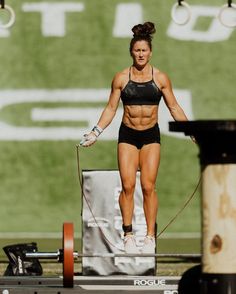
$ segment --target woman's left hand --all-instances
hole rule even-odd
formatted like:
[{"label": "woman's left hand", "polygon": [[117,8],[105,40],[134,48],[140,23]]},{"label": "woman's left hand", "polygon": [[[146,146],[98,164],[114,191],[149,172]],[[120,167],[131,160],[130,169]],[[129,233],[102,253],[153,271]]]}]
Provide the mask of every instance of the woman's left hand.
[{"label": "woman's left hand", "polygon": [[197,144],[197,142],[196,138],[192,135],[190,137],[193,143]]}]

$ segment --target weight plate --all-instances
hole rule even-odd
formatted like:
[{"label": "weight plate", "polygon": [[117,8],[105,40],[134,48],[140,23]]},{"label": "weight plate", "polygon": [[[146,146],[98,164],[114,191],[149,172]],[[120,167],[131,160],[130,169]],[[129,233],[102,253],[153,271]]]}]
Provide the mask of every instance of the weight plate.
[{"label": "weight plate", "polygon": [[72,288],[74,285],[74,230],[73,223],[64,223],[63,226],[63,245],[62,243],[63,249],[63,286],[68,288]]}]

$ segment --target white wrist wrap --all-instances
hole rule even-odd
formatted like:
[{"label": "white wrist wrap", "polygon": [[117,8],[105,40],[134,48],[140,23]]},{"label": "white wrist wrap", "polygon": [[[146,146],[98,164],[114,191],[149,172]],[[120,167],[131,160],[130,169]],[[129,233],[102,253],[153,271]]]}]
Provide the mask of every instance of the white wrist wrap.
[{"label": "white wrist wrap", "polygon": [[94,132],[97,138],[103,131],[103,129],[97,125],[93,127],[92,132]]}]

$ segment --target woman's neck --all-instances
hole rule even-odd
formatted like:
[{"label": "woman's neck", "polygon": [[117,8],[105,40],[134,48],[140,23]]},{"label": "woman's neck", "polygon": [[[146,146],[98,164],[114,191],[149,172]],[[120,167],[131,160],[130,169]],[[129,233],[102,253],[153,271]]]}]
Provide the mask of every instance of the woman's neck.
[{"label": "woman's neck", "polygon": [[151,70],[151,68],[152,68],[150,64],[146,64],[145,66],[141,67],[134,64],[133,63],[131,70],[132,68],[133,75],[138,76],[145,76],[150,74]]},{"label": "woman's neck", "polygon": [[134,65],[131,68],[131,75],[134,79],[135,80],[140,81],[144,81],[149,80],[151,75],[152,69],[151,65],[149,64],[145,64],[147,65],[142,68],[138,67]]}]

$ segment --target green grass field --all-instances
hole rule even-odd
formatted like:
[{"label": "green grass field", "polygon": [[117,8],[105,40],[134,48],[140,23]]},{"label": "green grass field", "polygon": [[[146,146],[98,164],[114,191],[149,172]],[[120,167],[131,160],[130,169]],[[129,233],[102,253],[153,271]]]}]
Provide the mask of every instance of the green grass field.
[{"label": "green grass field", "polygon": [[[66,33],[64,37],[44,37],[41,28],[42,18],[39,12],[24,12],[22,7],[26,1],[20,0],[8,0],[9,4],[16,10],[17,20],[8,37],[0,37],[0,90],[38,89],[109,88],[112,78],[116,72],[130,65],[131,61],[128,52],[129,38],[115,38],[112,34],[115,18],[116,7],[121,2],[117,0],[84,0],[85,10],[80,13],[71,13],[66,19]],[[70,220],[75,223],[76,232],[81,233],[81,197],[77,174],[76,147],[77,140],[53,141],[29,141],[1,140],[0,148],[0,232],[60,232],[63,221]],[[168,73],[175,88],[191,90],[194,119],[235,118],[235,31],[231,33],[229,39],[216,42],[184,41],[172,38],[167,35],[167,30],[170,23],[170,10],[174,0],[140,0],[143,10],[143,19],[155,22],[158,27],[158,32],[153,42],[153,53],[152,64]],[[200,171],[198,160],[198,148],[188,140],[162,135],[162,157],[157,186],[160,206],[158,220],[160,230],[178,212],[193,191],[199,179]],[[33,106],[42,107],[57,107],[62,105],[66,107],[96,107],[101,104],[88,103],[68,103],[64,101],[63,104],[42,102],[33,104],[29,102],[9,105],[0,109],[0,122],[18,126],[38,126],[42,127],[59,126],[82,126],[87,124],[83,121],[65,122],[33,122],[30,117],[30,110]],[[94,147],[80,151],[81,169],[116,169],[116,142],[100,140]],[[166,232],[200,232],[199,190],[192,202]],[[194,30],[208,31],[211,18],[200,16]],[[191,0],[192,5],[207,5],[219,7],[226,1],[220,0]],[[136,3],[136,1],[130,0],[121,3]],[[37,1],[30,0],[26,3],[32,3]],[[49,2],[53,3],[60,2],[55,0]]]}]

